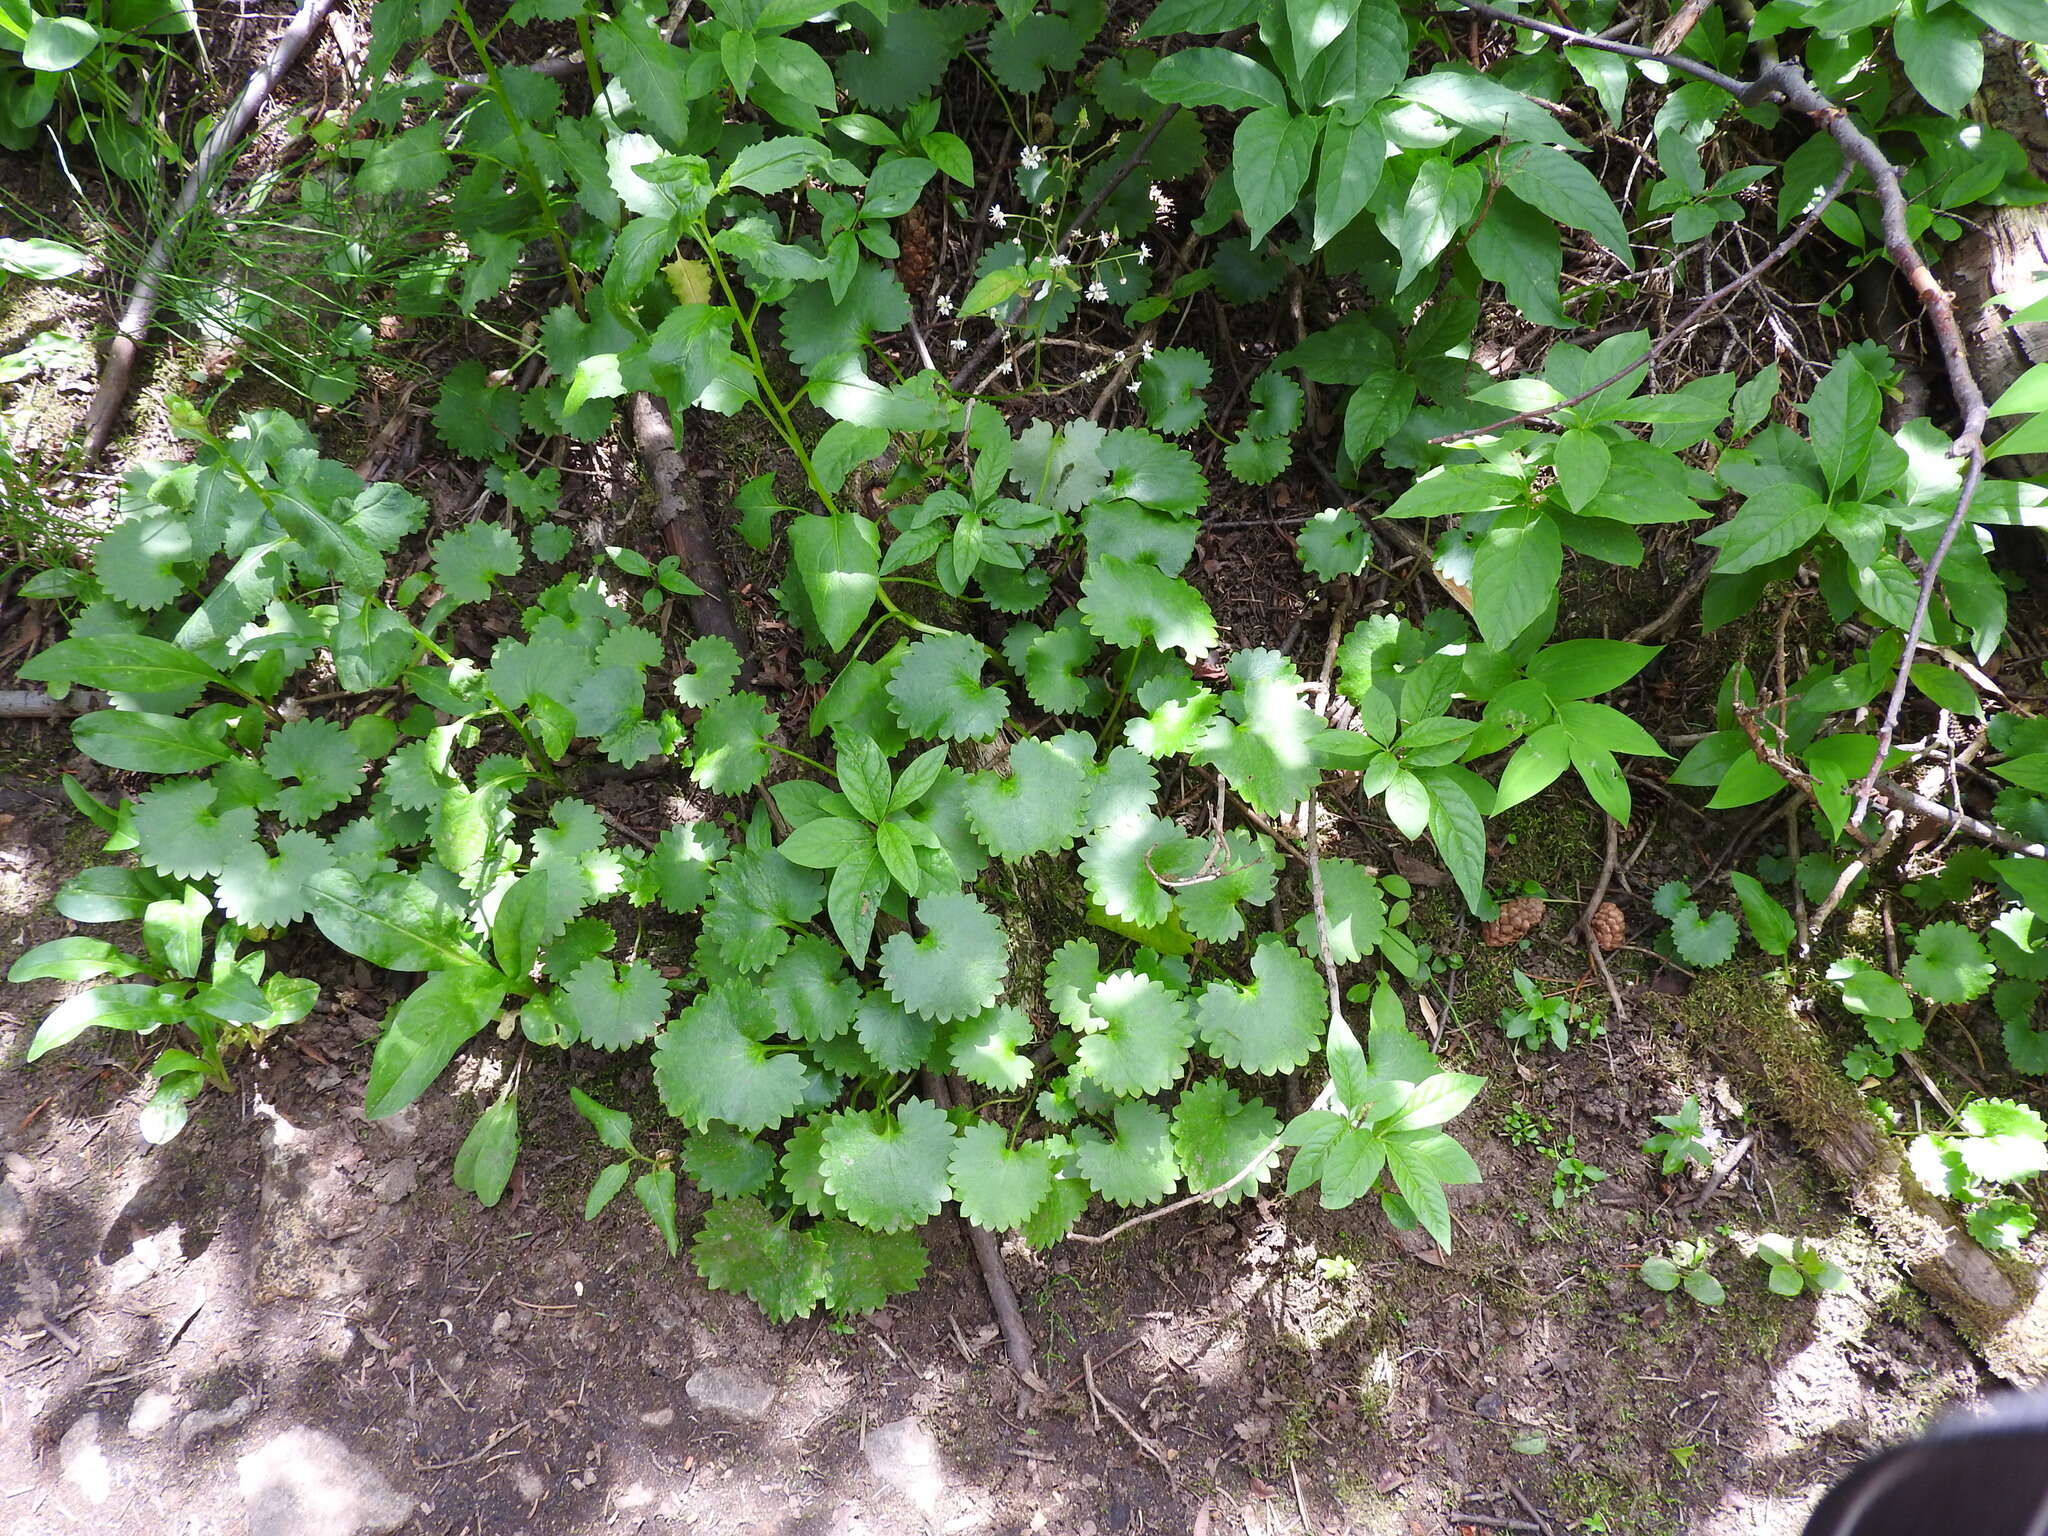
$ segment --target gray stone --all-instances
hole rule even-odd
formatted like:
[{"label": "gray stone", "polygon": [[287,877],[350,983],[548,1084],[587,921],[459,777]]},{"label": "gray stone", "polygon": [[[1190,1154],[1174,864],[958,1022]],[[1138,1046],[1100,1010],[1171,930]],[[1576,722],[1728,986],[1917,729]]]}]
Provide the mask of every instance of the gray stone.
[{"label": "gray stone", "polygon": [[156,1389],[148,1389],[138,1395],[131,1407],[127,1422],[127,1430],[131,1436],[142,1438],[154,1435],[168,1424],[175,1414],[176,1400],[171,1393]]},{"label": "gray stone", "polygon": [[863,1448],[872,1474],[896,1489],[927,1514],[933,1513],[948,1483],[936,1437],[913,1415],[872,1429],[866,1434]]},{"label": "gray stone", "polygon": [[375,1197],[384,1204],[395,1204],[414,1194],[418,1181],[418,1164],[412,1157],[403,1157],[393,1161],[378,1179],[374,1188]]},{"label": "gray stone", "polygon": [[311,1427],[294,1426],[269,1439],[262,1447],[238,1459],[240,1491],[247,1509],[249,1536],[381,1536],[399,1529],[413,1514],[413,1501],[393,1487],[377,1468],[334,1437]]},{"label": "gray stone", "polygon": [[195,1410],[186,1414],[179,1424],[177,1435],[179,1447],[183,1450],[202,1439],[239,1424],[253,1412],[256,1406],[255,1396],[244,1394],[225,1407],[217,1410]]},{"label": "gray stone", "polygon": [[111,1466],[99,1443],[100,1415],[96,1412],[87,1412],[69,1427],[59,1442],[58,1457],[64,1479],[89,1503],[96,1505],[104,1503],[112,1492],[113,1476]]},{"label": "gray stone", "polygon": [[685,1384],[685,1392],[697,1408],[751,1421],[763,1420],[771,1410],[776,1393],[775,1385],[760,1373],[744,1367],[728,1366],[710,1366],[695,1371]]}]

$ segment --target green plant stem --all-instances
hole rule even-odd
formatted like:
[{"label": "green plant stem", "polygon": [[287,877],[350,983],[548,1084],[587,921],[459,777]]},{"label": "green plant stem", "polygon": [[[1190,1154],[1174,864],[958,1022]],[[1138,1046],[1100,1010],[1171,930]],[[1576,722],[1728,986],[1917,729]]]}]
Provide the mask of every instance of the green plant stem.
[{"label": "green plant stem", "polygon": [[597,62],[587,13],[579,13],[575,21],[579,49],[583,55],[588,80],[592,93],[594,107],[604,96],[604,84]]},{"label": "green plant stem", "polygon": [[826,490],[791,415],[770,382],[766,366],[755,335],[751,317],[743,308],[712,242],[712,232],[701,216],[691,224],[690,234],[700,247],[741,333],[759,389],[759,399],[765,406],[770,422],[797,459],[816,498],[828,513],[838,513],[835,498]]},{"label": "green plant stem", "polygon": [[886,589],[878,584],[876,596],[889,617],[893,617],[919,633],[932,636],[942,636],[953,632],[942,628],[928,624],[905,611],[888,596]]},{"label": "green plant stem", "polygon": [[806,755],[768,740],[764,744],[771,750],[811,768],[836,782],[836,776],[830,768]]}]

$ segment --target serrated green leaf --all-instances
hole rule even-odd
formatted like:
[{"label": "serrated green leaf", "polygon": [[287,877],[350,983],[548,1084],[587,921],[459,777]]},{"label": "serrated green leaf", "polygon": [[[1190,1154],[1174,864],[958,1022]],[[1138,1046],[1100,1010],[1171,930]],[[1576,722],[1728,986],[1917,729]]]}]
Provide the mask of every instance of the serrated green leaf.
[{"label": "serrated green leaf", "polygon": [[1317,965],[1275,935],[1262,935],[1250,963],[1254,980],[1243,988],[1224,981],[1210,982],[1197,1002],[1194,1022],[1206,1049],[1228,1066],[1259,1075],[1291,1072],[1315,1056],[1329,1023],[1327,993]]},{"label": "serrated green leaf", "polygon": [[780,1323],[808,1313],[826,1296],[825,1246],[808,1232],[797,1232],[771,1214],[757,1199],[716,1200],[706,1213],[691,1247],[692,1262],[709,1288],[745,1294],[755,1301],[772,1321]]},{"label": "serrated green leaf", "polygon": [[893,713],[906,731],[915,737],[953,741],[990,738],[999,730],[1009,711],[1008,693],[999,685],[983,683],[982,672],[991,658],[986,646],[968,636],[954,633],[923,637],[909,647],[886,685]]},{"label": "serrated green leaf", "polygon": [[882,947],[878,966],[889,994],[899,1004],[922,1017],[942,1022],[974,1017],[993,1005],[1007,975],[1007,942],[1001,922],[975,897],[965,893],[942,893],[918,901],[917,918],[926,931],[924,939],[915,939],[908,933],[893,933]]},{"label": "serrated green leaf", "polygon": [[1212,1205],[1232,1204],[1251,1196],[1270,1176],[1278,1158],[1280,1125],[1277,1114],[1261,1099],[1246,1100],[1219,1078],[1208,1078],[1183,1091],[1174,1107],[1172,1132],[1176,1158],[1196,1193],[1214,1190],[1235,1178],[1239,1181],[1211,1197]]},{"label": "serrated green leaf", "polygon": [[771,1053],[764,1043],[774,1027],[763,996],[749,984],[718,983],[675,1017],[656,1039],[652,1061],[655,1086],[670,1114],[699,1131],[717,1120],[749,1133],[774,1128],[796,1111],[806,1097],[803,1062],[794,1053]]},{"label": "serrated green leaf", "polygon": [[1166,1112],[1147,1102],[1122,1102],[1113,1109],[1114,1138],[1086,1125],[1075,1133],[1077,1167],[1090,1186],[1104,1198],[1124,1207],[1148,1204],[1171,1195],[1179,1184],[1181,1172],[1173,1152],[1170,1123]]},{"label": "serrated green leaf", "polygon": [[1012,1149],[1002,1126],[980,1121],[963,1131],[951,1150],[949,1169],[951,1185],[963,1216],[983,1229],[1000,1232],[1018,1229],[1042,1205],[1052,1189],[1054,1175],[1051,1155],[1042,1142],[1027,1141]]},{"label": "serrated green leaf", "polygon": [[825,1130],[820,1164],[824,1187],[851,1220],[875,1232],[893,1232],[916,1227],[939,1212],[951,1192],[948,1170],[955,1130],[943,1111],[923,1099],[911,1098],[897,1110],[835,1116]]}]

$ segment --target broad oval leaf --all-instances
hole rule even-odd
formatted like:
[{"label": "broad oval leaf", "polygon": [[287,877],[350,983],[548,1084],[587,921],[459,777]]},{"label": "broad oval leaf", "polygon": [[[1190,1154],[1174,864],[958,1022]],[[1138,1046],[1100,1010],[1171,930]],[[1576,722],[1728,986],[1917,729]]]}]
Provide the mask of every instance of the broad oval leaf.
[{"label": "broad oval leaf", "polygon": [[398,1005],[387,1022],[373,1055],[365,1102],[365,1117],[376,1120],[398,1112],[416,1101],[439,1076],[460,1048],[490,1023],[506,995],[506,977],[487,967],[475,965],[433,972]]}]

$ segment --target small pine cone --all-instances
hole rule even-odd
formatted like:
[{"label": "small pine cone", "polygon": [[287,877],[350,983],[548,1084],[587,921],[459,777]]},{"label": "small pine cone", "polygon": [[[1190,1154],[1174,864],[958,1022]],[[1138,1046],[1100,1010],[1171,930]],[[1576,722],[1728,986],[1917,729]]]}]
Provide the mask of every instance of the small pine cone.
[{"label": "small pine cone", "polygon": [[1600,950],[1611,953],[1623,946],[1627,938],[1626,920],[1621,909],[1614,902],[1603,902],[1594,910],[1588,925],[1590,934]]},{"label": "small pine cone", "polygon": [[900,251],[894,270],[898,280],[913,298],[921,297],[930,283],[936,261],[936,250],[928,219],[921,204],[909,209],[897,229]]},{"label": "small pine cone", "polygon": [[1539,897],[1519,897],[1503,904],[1498,917],[1482,925],[1481,932],[1482,943],[1490,947],[1503,947],[1516,943],[1540,925],[1545,917],[1546,905]]}]

